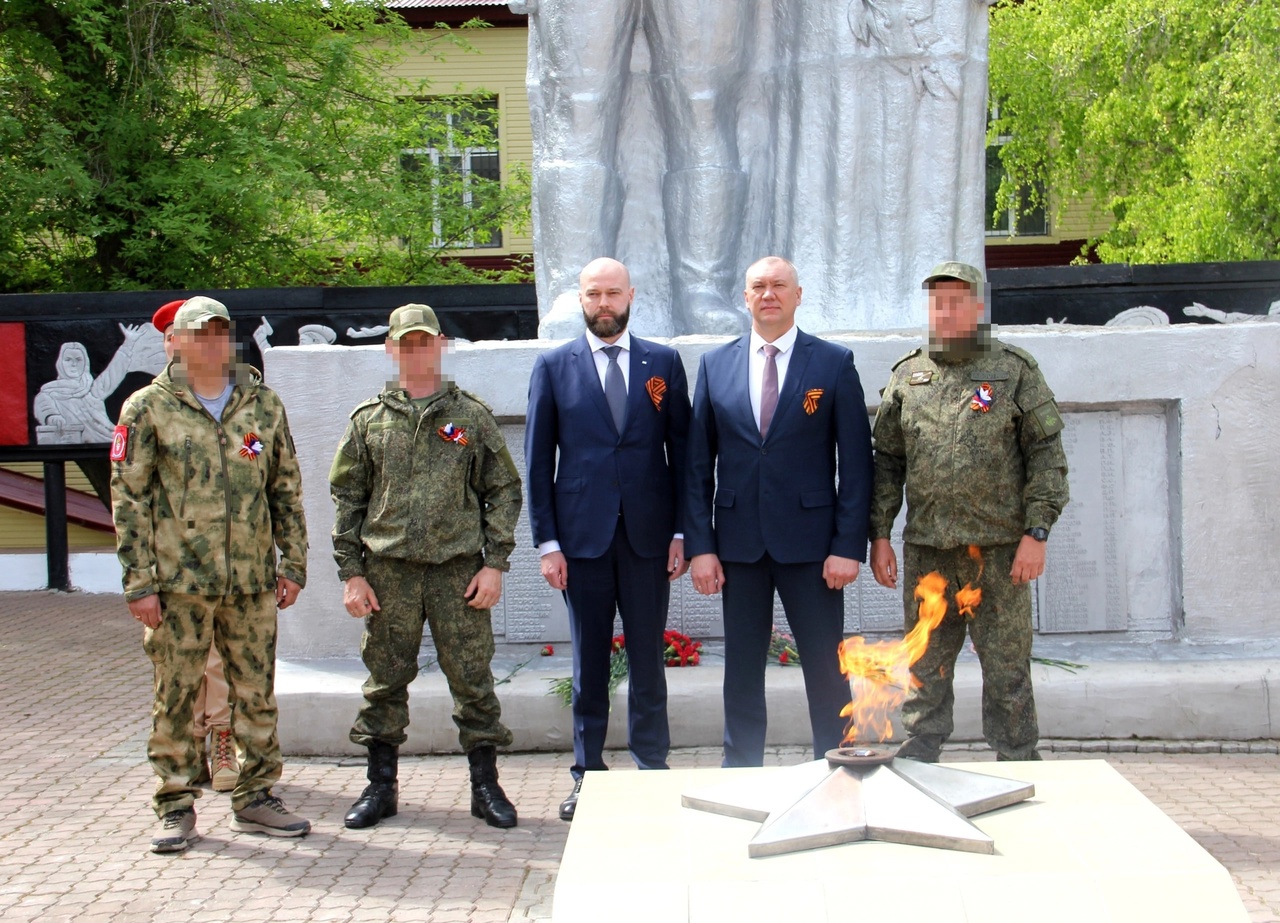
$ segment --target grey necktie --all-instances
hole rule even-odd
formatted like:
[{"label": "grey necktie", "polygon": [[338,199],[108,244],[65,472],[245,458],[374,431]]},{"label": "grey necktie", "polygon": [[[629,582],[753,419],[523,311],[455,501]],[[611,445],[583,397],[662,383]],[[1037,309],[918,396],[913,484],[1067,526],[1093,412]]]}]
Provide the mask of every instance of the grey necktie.
[{"label": "grey necktie", "polygon": [[778,375],[775,357],[780,351],[777,347],[771,344],[767,344],[762,347],[765,356],[760,405],[760,431],[762,438],[766,437],[778,403]]},{"label": "grey necktie", "polygon": [[627,392],[624,378],[617,360],[622,347],[615,345],[604,347],[604,352],[608,353],[608,364],[605,376],[604,390],[606,399],[614,421],[617,432],[622,433],[626,419],[626,406]]}]

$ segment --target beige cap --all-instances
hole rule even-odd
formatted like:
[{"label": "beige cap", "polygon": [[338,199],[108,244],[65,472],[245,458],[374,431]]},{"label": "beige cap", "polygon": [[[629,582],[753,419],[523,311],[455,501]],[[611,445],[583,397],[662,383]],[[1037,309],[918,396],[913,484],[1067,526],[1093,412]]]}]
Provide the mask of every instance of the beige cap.
[{"label": "beige cap", "polygon": [[388,339],[398,340],[407,333],[421,331],[433,335],[440,335],[440,325],[432,308],[422,304],[406,304],[394,310],[390,317]]},{"label": "beige cap", "polygon": [[971,265],[956,261],[946,261],[935,266],[929,276],[924,279],[922,286],[927,288],[934,282],[946,279],[952,279],[965,282],[975,289],[984,283],[983,274],[981,270]]},{"label": "beige cap", "polygon": [[184,302],[174,315],[173,322],[176,331],[200,329],[212,319],[220,319],[230,324],[229,310],[221,303],[211,298],[204,296],[194,296]]}]

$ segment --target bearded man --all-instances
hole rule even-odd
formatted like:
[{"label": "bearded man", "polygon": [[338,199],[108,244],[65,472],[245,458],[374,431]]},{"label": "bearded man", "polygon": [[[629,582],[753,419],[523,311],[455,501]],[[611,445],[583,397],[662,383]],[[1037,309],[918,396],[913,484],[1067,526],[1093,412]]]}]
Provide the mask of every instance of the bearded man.
[{"label": "bearded man", "polygon": [[568,609],[573,651],[574,787],[558,811],[563,820],[573,820],[584,772],[607,769],[602,756],[609,715],[609,667],[615,612],[621,613],[629,668],[628,722],[630,754],[640,769],[665,769],[669,743],[663,651],[670,585],[687,570],[681,525],[684,457],[690,412],[686,374],[678,354],[671,348],[630,336],[627,327],[634,292],[626,266],[614,259],[595,259],[580,272],[579,296],[587,329],[584,335],[538,357],[530,381],[526,436],[527,490],[533,539],[541,557],[541,572],[551,587],[563,593]]}]

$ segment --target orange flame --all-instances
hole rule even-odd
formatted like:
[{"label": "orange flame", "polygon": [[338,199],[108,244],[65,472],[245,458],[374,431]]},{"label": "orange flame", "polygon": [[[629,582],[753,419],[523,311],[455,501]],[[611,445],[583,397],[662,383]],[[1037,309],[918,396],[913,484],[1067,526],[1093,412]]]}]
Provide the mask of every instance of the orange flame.
[{"label": "orange flame", "polygon": [[[853,699],[840,714],[850,720],[843,743],[848,744],[875,739],[882,742],[891,739],[894,732],[890,715],[900,707],[910,687],[916,683],[909,669],[925,653],[931,635],[945,617],[948,607],[946,596],[948,581],[940,573],[932,572],[920,577],[913,597],[919,602],[917,623],[901,641],[868,642],[859,635],[843,640],[839,649],[840,669],[850,679],[853,689]],[[972,619],[982,598],[982,591],[967,584],[955,593],[957,612]],[[978,580],[982,576],[983,564],[980,548],[969,545],[969,556],[979,563]]]}]

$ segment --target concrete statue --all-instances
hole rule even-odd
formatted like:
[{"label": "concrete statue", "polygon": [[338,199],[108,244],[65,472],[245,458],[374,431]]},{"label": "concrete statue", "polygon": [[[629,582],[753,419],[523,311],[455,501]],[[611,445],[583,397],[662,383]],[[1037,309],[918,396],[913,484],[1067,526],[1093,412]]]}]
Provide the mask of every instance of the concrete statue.
[{"label": "concrete statue", "polygon": [[805,321],[814,332],[907,327],[920,322],[919,278],[943,255],[982,264],[985,151],[987,0],[744,0],[732,4],[708,0],[525,0],[509,6],[530,16],[528,93],[534,141],[534,235],[542,337],[571,337],[581,330],[574,271],[598,255],[626,260],[643,295],[633,318],[638,334],[739,333],[748,324],[738,289],[743,269],[763,252],[786,253],[801,267],[812,312]]}]

